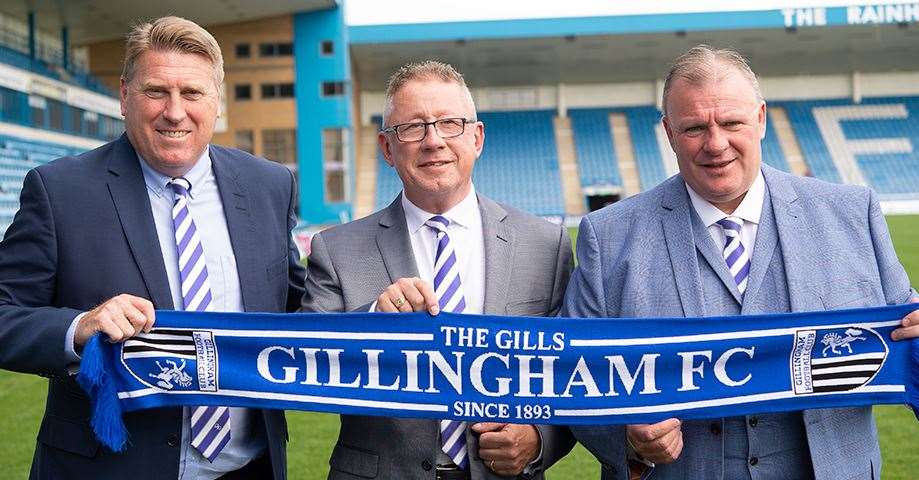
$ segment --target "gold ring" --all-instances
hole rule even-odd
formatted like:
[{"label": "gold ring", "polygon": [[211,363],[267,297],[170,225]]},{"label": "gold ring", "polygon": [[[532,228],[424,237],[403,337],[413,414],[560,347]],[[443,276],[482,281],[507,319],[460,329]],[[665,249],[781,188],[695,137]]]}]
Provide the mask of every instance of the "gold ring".
[{"label": "gold ring", "polygon": [[492,459],[489,464],[489,468],[493,471],[495,470],[495,461],[496,460]]},{"label": "gold ring", "polygon": [[392,299],[393,304],[398,308],[401,308],[405,303],[405,299],[401,297],[394,299],[393,301]]}]

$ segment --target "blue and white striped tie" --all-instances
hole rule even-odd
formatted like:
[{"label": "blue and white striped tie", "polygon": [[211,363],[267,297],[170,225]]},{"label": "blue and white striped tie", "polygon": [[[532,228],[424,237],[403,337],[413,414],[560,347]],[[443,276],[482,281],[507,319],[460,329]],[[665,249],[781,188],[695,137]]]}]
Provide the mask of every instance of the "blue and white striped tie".
[{"label": "blue and white striped tie", "polygon": [[[175,201],[172,212],[181,284],[184,311],[211,311],[213,299],[203,249],[198,231],[190,213],[188,200],[191,184],[184,178],[180,177],[172,180],[168,184],[175,194]],[[212,463],[231,438],[229,407],[207,406],[198,406],[192,408],[191,421],[191,445]]]},{"label": "blue and white striped tie", "polygon": [[744,294],[747,284],[747,280],[751,265],[749,255],[741,241],[741,233],[743,222],[742,218],[728,216],[723,219],[718,221],[717,224],[722,227],[725,235],[725,244],[723,252],[724,259],[741,295]]},{"label": "blue and white striped tie", "polygon": [[[424,224],[435,231],[438,242],[434,265],[434,273],[433,286],[436,293],[441,311],[457,313],[462,313],[466,307],[455,251],[446,230],[450,223],[447,218],[438,215],[431,218]],[[460,469],[466,469],[468,465],[465,432],[466,434],[466,422],[451,420],[440,420],[441,448],[453,461]]]}]

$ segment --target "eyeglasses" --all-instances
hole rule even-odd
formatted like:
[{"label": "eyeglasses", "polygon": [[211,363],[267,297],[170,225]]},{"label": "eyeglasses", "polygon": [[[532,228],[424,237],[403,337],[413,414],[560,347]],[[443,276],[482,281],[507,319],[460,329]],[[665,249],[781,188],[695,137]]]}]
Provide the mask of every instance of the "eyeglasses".
[{"label": "eyeglasses", "polygon": [[418,142],[423,140],[426,136],[429,125],[433,125],[437,133],[441,138],[446,139],[457,137],[463,134],[465,129],[465,124],[474,123],[478,121],[462,118],[446,118],[428,122],[415,122],[396,125],[383,129],[384,133],[394,132],[399,141],[404,142]]}]

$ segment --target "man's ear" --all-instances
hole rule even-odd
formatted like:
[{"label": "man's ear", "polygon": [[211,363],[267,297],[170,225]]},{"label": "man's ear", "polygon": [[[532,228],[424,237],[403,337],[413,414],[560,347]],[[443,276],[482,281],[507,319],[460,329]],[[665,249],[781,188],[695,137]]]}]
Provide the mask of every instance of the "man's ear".
[{"label": "man's ear", "polygon": [[388,136],[382,132],[378,132],[378,142],[380,149],[382,152],[386,163],[392,167],[394,167],[394,162],[392,159],[392,153],[390,144]]}]

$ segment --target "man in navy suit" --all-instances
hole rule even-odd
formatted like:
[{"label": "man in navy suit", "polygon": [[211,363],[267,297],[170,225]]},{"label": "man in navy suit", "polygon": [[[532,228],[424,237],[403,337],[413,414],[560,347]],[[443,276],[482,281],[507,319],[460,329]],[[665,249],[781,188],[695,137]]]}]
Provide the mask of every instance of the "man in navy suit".
[{"label": "man in navy suit", "polygon": [[[681,172],[651,190],[588,215],[582,222],[577,245],[579,264],[569,284],[562,315],[578,317],[677,317],[736,315],[850,308],[904,303],[916,297],[896,256],[876,196],[868,188],[834,184],[789,175],[761,164],[761,145],[766,126],[766,109],[755,75],[738,53],[699,45],[677,59],[666,81],[663,96],[663,122]],[[655,479],[879,479],[881,459],[871,407],[811,410],[681,422],[677,417],[651,425],[571,428],[575,435],[603,464],[603,478],[646,478],[650,467]],[[895,341],[919,335],[919,310],[907,316],[892,336]],[[631,456],[631,473],[625,466]]]},{"label": "man in navy suit", "polygon": [[[130,438],[126,452],[113,453],[98,443],[89,424],[90,402],[72,378],[79,367],[81,348],[93,334],[102,333],[109,341],[120,342],[155,326],[154,309],[285,312],[299,308],[304,272],[291,237],[296,192],[293,174],[282,166],[238,151],[209,144],[219,110],[219,88],[223,80],[223,59],[215,39],[201,27],[179,17],[166,17],[137,27],[129,34],[119,96],[127,133],[117,140],[79,156],[60,159],[28,172],[21,194],[21,206],[0,247],[0,368],[49,377],[47,402],[31,470],[31,479],[185,479],[286,478],[286,427],[283,412],[220,407],[199,415],[198,407],[143,410],[124,416]],[[194,423],[213,414],[213,420],[203,426]]]}]

